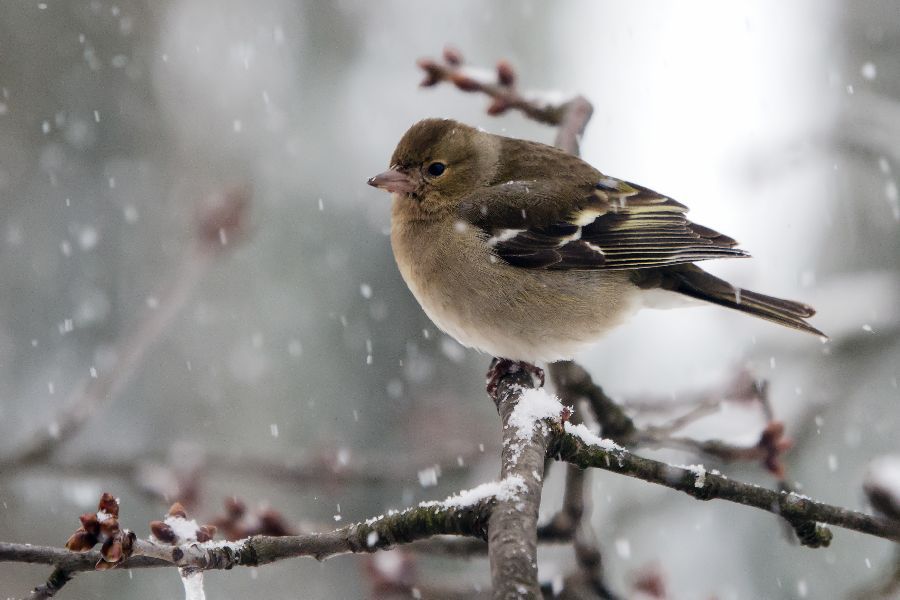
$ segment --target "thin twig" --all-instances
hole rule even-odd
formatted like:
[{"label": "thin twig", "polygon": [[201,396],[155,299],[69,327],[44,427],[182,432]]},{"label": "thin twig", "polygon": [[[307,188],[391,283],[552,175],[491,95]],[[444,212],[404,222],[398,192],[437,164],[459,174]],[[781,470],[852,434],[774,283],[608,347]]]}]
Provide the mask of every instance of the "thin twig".
[{"label": "thin twig", "polygon": [[[559,102],[536,93],[524,94],[519,92],[517,86],[517,76],[511,65],[505,61],[500,61],[496,67],[495,78],[491,78],[480,70],[473,70],[463,65],[462,55],[456,49],[446,48],[441,62],[428,58],[419,59],[418,65],[426,74],[420,85],[427,88],[448,81],[464,92],[475,92],[487,95],[492,101],[487,110],[488,114],[499,115],[511,109],[520,111],[527,117],[535,121],[552,126],[562,126],[559,136],[580,136],[590,116],[591,107],[589,102],[580,96],[568,101]],[[570,150],[571,146],[560,144],[558,136],[558,146],[577,154],[577,145],[575,151]],[[573,111],[572,103],[578,104]]]},{"label": "thin twig", "polygon": [[44,585],[36,587],[27,598],[27,600],[44,600],[54,597],[76,574],[65,569],[58,567],[54,569]]}]

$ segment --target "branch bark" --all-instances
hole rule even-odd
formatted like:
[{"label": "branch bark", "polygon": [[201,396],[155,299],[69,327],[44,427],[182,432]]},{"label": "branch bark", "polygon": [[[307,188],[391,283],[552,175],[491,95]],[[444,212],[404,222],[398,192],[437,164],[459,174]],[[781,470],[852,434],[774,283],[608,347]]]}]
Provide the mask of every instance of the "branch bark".
[{"label": "branch bark", "polygon": [[[608,449],[585,441],[584,436],[565,433],[556,438],[550,452],[559,459],[586,468],[591,467],[618,473],[681,491],[700,500],[719,499],[760,509],[781,516],[793,524],[814,522],[825,523],[894,541],[900,543],[900,522],[816,501],[795,493],[776,491],[731,479],[717,473],[675,466],[659,461],[634,455],[623,448]],[[828,540],[819,538],[820,545],[827,545]]]},{"label": "branch bark", "polygon": [[[489,514],[494,501],[489,497],[470,505],[451,505],[435,502],[377,517],[329,532],[280,537],[256,536],[235,542],[191,543],[173,546],[140,539],[134,541],[134,553],[119,568],[146,568],[172,566],[201,570],[229,569],[238,566],[258,566],[293,557],[308,556],[320,561],[339,554],[356,553],[370,553],[438,535],[458,535],[486,539]],[[101,557],[98,551],[79,553],[60,548],[0,542],[0,562],[36,563],[54,565],[57,570],[71,574],[84,571],[93,571]]]},{"label": "branch bark", "polygon": [[488,549],[491,569],[493,598],[497,600],[514,600],[520,598],[541,598],[537,575],[537,524],[544,474],[544,463],[551,432],[550,427],[544,423],[536,423],[527,439],[519,438],[520,431],[511,421],[521,399],[523,389],[533,387],[531,376],[526,370],[505,375],[500,381],[495,398],[503,429],[503,441],[501,453],[501,481],[520,480],[524,490],[516,496],[496,502],[489,521]]},{"label": "branch bark", "polygon": [[[522,505],[515,501],[503,502],[488,498],[470,505],[429,503],[348,526],[331,532],[279,537],[258,536],[231,543],[214,542],[167,546],[138,539],[135,555],[125,561],[121,568],[186,567],[203,570],[262,565],[293,557],[310,556],[320,560],[340,554],[373,552],[439,535],[456,535],[485,539],[488,527],[495,527],[499,537],[503,527],[526,527],[526,546],[498,541],[491,544],[492,563],[499,566],[494,588],[495,598],[539,597],[540,591],[535,582],[535,562],[536,532],[533,527],[540,491],[531,489],[540,477],[523,473],[526,464],[533,467],[539,476],[543,471],[543,461],[531,451],[526,458],[506,467],[504,473],[525,478],[528,491],[518,495]],[[719,474],[680,467],[637,456],[607,441],[586,439],[584,431],[566,427],[556,420],[546,431],[534,434],[529,443],[546,444],[548,454],[582,468],[597,468],[625,475],[681,491],[700,500],[720,499],[770,512],[793,522],[826,523],[900,543],[900,522],[823,503],[792,493],[775,491],[730,479]],[[54,565],[57,571],[69,574],[93,570],[100,557],[99,552],[76,553],[60,548],[0,542],[0,562],[36,563]],[[499,387],[503,405],[514,405],[521,393],[507,384],[523,383],[521,379],[504,378]],[[490,515],[502,507],[496,520]]]},{"label": "branch bark", "polygon": [[54,597],[76,574],[61,568],[55,568],[44,585],[35,588],[28,597],[28,600],[43,600]]}]

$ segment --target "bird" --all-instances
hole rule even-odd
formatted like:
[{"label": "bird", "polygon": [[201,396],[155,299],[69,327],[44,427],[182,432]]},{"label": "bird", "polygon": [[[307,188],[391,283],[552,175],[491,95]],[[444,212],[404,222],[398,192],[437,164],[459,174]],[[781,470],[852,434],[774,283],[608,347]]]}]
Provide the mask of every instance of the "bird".
[{"label": "bird", "polygon": [[544,379],[539,365],[570,359],[643,307],[664,304],[677,297],[716,304],[824,338],[824,334],[806,321],[816,313],[809,305],[739,288],[705,271],[694,263],[712,259],[749,257],[732,238],[687,219],[688,208],[676,200],[635,183],[608,176],[573,154],[538,142],[496,135],[450,119],[431,118],[414,123],[397,143],[387,171],[370,178],[367,183],[392,195],[390,241],[400,274],[426,314],[437,327],[463,345],[495,356],[488,383],[489,392],[503,372],[524,368]]}]

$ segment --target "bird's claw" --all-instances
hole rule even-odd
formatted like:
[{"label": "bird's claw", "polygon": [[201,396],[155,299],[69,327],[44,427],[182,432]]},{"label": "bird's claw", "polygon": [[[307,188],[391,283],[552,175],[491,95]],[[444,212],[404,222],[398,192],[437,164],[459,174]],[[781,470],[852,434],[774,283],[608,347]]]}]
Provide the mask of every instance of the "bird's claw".
[{"label": "bird's claw", "polygon": [[500,381],[505,375],[522,371],[526,371],[538,381],[538,387],[543,387],[545,383],[545,377],[543,369],[524,361],[515,361],[503,358],[494,358],[487,373],[486,384],[487,393],[493,398],[495,397]]}]

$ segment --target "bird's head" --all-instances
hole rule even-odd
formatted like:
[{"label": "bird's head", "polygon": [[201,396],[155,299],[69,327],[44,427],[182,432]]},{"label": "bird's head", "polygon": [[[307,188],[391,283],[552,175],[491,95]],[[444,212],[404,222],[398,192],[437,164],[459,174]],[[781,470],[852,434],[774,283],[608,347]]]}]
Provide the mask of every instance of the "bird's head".
[{"label": "bird's head", "polygon": [[496,171],[498,155],[498,145],[493,136],[469,126],[450,119],[426,119],[415,124],[403,135],[392,156],[389,170],[369,179],[368,184],[412,200],[424,211],[431,212],[454,206],[458,200],[478,187],[488,184]]}]

